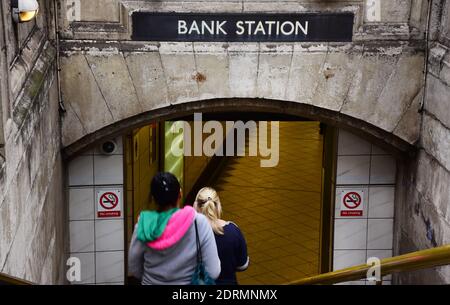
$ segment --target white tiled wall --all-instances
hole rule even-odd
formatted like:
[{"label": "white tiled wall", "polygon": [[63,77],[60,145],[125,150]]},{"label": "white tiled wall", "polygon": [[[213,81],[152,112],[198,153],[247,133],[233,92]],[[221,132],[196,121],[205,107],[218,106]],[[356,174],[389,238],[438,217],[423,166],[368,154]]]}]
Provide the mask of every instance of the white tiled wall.
[{"label": "white tiled wall", "polygon": [[[396,162],[392,156],[361,138],[343,130],[339,131],[339,137],[337,179],[334,248],[334,269],[336,270],[360,264],[366,263],[368,258],[373,257],[383,258],[392,257],[393,253],[393,234]],[[365,203],[363,217],[340,217],[340,210],[341,190],[345,189],[363,190]],[[356,281],[347,284],[365,285],[366,281]],[[391,277],[384,277],[384,284],[390,284]]]},{"label": "white tiled wall", "polygon": [[96,214],[96,194],[98,189],[120,189],[123,195],[124,184],[123,161],[123,146],[121,138],[114,139],[119,147],[114,155],[108,156],[101,154],[99,149],[94,149],[78,157],[70,162],[68,166],[68,177],[69,184],[68,188],[70,229],[70,256],[79,258],[81,262],[81,284],[97,284],[101,285],[124,284],[124,224],[123,213],[120,219],[97,219]]}]

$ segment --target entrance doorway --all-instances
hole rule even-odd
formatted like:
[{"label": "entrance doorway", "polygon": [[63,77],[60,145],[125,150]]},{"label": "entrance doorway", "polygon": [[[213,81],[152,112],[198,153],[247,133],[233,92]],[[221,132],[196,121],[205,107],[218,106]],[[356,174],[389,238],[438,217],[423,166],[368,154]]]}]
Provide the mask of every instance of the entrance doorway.
[{"label": "entrance doorway", "polygon": [[[261,156],[248,156],[250,146],[259,140],[260,129],[255,133],[247,132],[245,139],[246,156],[174,156],[171,152],[171,146],[187,140],[185,135],[171,132],[173,125],[180,121],[188,122],[193,128],[195,122],[191,116],[169,121],[160,121],[135,130],[125,136],[124,151],[126,163],[125,167],[127,224],[127,236],[129,241],[135,224],[141,211],[155,208],[149,193],[150,180],[159,171],[170,171],[178,177],[183,188],[185,204],[193,204],[197,192],[204,186],[212,186],[218,191],[224,210],[224,219],[235,222],[241,229],[247,241],[251,265],[247,271],[238,274],[239,284],[282,284],[301,278],[314,275],[331,270],[332,242],[331,222],[334,209],[334,194],[335,134],[334,129],[318,122],[284,115],[253,113],[204,114],[203,122],[214,120],[224,125],[229,121],[255,122],[268,121],[276,121],[279,125],[279,163],[273,167],[261,167]],[[236,133],[225,133],[224,142],[231,137],[237,138]],[[203,141],[207,138],[208,134],[203,134]]]}]

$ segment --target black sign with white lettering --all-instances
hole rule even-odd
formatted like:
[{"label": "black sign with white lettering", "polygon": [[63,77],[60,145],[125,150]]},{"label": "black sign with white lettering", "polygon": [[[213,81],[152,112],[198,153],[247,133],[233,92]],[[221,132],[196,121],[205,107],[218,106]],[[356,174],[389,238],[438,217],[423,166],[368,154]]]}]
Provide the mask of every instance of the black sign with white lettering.
[{"label": "black sign with white lettering", "polygon": [[326,14],[202,14],[180,13],[161,13],[137,12],[132,15],[133,23],[133,39],[145,41],[217,42],[352,42],[354,13]]}]

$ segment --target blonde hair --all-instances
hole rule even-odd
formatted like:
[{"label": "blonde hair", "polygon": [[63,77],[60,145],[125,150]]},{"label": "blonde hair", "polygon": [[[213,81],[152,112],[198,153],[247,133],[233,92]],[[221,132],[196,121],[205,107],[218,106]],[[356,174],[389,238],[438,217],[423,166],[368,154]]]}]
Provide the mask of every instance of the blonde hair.
[{"label": "blonde hair", "polygon": [[224,230],[219,221],[222,215],[222,209],[220,199],[217,193],[214,189],[209,187],[204,187],[206,188],[201,189],[197,195],[194,205],[195,209],[200,213],[206,216],[210,223],[213,230],[216,234],[222,235],[224,234]]}]

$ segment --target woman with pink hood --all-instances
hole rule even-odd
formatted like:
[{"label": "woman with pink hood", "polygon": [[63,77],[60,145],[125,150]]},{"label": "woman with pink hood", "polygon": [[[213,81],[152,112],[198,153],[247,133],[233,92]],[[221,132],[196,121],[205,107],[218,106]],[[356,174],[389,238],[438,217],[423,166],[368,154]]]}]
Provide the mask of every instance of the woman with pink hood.
[{"label": "woman with pink hood", "polygon": [[190,285],[197,266],[197,241],[200,244],[203,264],[209,276],[213,279],[217,279],[221,270],[219,257],[213,231],[206,217],[197,213],[190,205],[180,209],[181,195],[180,184],[175,176],[169,173],[159,173],[153,179],[151,185],[151,193],[158,207],[158,211],[146,211],[141,213],[133,235],[130,247],[128,260],[130,273],[141,281],[142,285]]}]

